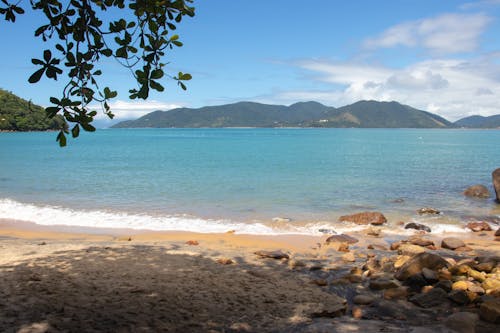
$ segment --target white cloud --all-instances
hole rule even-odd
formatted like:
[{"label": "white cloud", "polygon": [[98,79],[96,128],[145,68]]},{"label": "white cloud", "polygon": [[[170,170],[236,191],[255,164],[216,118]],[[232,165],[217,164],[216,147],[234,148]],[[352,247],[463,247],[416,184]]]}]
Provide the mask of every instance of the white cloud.
[{"label": "white cloud", "polygon": [[[142,101],[135,101],[131,100],[129,101],[117,100],[109,103],[111,110],[115,116],[114,120],[120,120],[133,119],[138,118],[146,114],[158,110],[164,111],[180,107],[183,105],[162,102],[153,100]],[[98,105],[92,105],[91,108],[99,112],[96,117],[97,120],[102,120],[109,118],[101,111],[101,107]]]},{"label": "white cloud", "polygon": [[480,8],[495,6],[500,5],[500,0],[484,0],[480,1],[470,2],[465,3],[460,6],[460,9],[465,10]]},{"label": "white cloud", "polygon": [[500,66],[498,62],[500,55],[474,60],[448,59],[429,60],[416,63],[400,69],[373,65],[308,60],[298,63],[299,67],[316,72],[321,82],[327,82],[330,86],[330,90],[288,91],[279,92],[274,95],[274,101],[284,104],[307,100],[316,100],[327,105],[340,106],[352,103],[361,100],[397,101],[424,110],[436,113],[452,121],[468,115],[477,114],[486,116],[500,113],[498,107],[498,100],[500,100]]},{"label": "white cloud", "polygon": [[484,14],[444,14],[436,17],[406,22],[391,27],[376,37],[365,40],[364,46],[371,49],[401,46],[410,47],[421,47],[429,51],[434,54],[441,55],[474,51],[478,45],[478,41],[480,36],[492,19],[488,16]]}]

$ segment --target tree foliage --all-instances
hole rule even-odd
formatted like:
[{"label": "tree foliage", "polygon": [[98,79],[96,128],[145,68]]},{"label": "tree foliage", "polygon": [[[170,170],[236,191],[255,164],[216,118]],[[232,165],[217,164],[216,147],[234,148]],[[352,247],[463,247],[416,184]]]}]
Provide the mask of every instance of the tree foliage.
[{"label": "tree foliage", "polygon": [[[49,0],[30,0],[31,9],[42,14],[46,22],[35,30],[35,36],[42,39],[49,47],[44,50],[40,58],[32,59],[32,63],[39,67],[27,80],[34,84],[44,77],[57,80],[64,75],[68,76],[67,82],[60,97],[50,97],[51,106],[46,108],[47,115],[52,118],[60,113],[68,123],[74,123],[71,131],[66,126],[60,129],[57,140],[61,146],[66,146],[66,133],[75,137],[79,135],[80,127],[87,131],[95,131],[92,122],[97,113],[89,108],[90,103],[99,103],[104,113],[112,119],[113,115],[108,102],[117,96],[117,92],[108,87],[102,87],[99,82],[102,71],[100,60],[104,58],[113,58],[130,71],[138,86],[129,90],[130,99],[147,99],[151,89],[161,92],[165,90],[160,80],[166,76],[176,81],[183,90],[187,89],[184,82],[191,79],[191,74],[179,72],[176,76],[165,73],[166,63],[164,59],[166,51],[183,45],[178,35],[173,33],[184,16],[194,17],[193,0],[73,0],[69,1]],[[5,21],[16,22],[16,16],[26,13],[19,3],[11,3],[7,0],[0,0],[0,15],[4,15]],[[104,23],[103,18],[119,9],[120,18]]]}]

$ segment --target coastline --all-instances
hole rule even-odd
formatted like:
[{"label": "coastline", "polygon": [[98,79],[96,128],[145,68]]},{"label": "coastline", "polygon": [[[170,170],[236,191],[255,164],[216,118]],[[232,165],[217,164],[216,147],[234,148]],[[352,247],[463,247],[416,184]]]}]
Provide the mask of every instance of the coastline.
[{"label": "coastline", "polygon": [[[443,249],[440,245],[442,239],[453,234],[423,234],[415,231],[414,236],[433,242],[437,246],[425,248],[412,245],[392,251],[392,243],[413,238],[404,235],[374,234],[372,227],[348,234],[359,241],[353,244],[327,243],[328,235],[318,236],[296,235],[247,235],[236,232],[206,234],[174,231],[170,232],[126,229],[104,229],[38,225],[29,222],[0,219],[0,278],[5,287],[0,292],[0,328],[20,332],[37,332],[73,330],[118,331],[153,331],[164,330],[176,332],[271,332],[275,331],[314,332],[320,331],[343,332],[353,329],[367,332],[384,328],[389,332],[407,332],[414,329],[437,330],[449,328],[447,318],[461,312],[473,313],[477,331],[494,329],[496,324],[483,320],[480,308],[476,303],[458,304],[445,299],[433,313],[412,303],[410,295],[396,299],[385,299],[386,291],[371,288],[374,282],[389,281],[398,285],[395,290],[407,290],[392,277],[393,265],[403,257],[412,258],[421,248],[430,253],[435,253],[455,263],[483,256],[499,258],[500,244],[493,231],[459,234],[468,249],[462,252]],[[366,296],[372,300],[364,306],[354,299],[356,295]],[[494,295],[500,296],[500,289],[481,296],[487,300]],[[279,256],[283,259],[263,258],[262,255]]]}]

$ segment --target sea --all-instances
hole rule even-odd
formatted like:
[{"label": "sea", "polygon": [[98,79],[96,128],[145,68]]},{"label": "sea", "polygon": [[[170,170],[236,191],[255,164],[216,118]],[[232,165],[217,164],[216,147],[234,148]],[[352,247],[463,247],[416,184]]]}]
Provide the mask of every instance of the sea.
[{"label": "sea", "polygon": [[[56,132],[0,133],[0,218],[31,221],[39,224],[105,228],[126,228],[150,230],[176,230],[212,233],[232,230],[248,234],[299,234],[316,235],[325,232],[346,232],[360,227],[338,221],[340,216],[363,211],[380,211],[388,218],[390,229],[396,232],[406,232],[401,223],[416,222],[432,225],[433,232],[466,232],[463,225],[471,220],[485,218],[493,224],[500,219],[500,206],[492,199],[472,199],[464,197],[462,193],[469,185],[484,184],[494,196],[491,175],[493,170],[500,167],[500,130],[426,129],[339,129],[277,128],[169,129],[102,129],[68,140],[68,147],[60,148],[55,141]],[[442,212],[435,216],[420,216],[415,212],[422,207],[434,207]]]}]

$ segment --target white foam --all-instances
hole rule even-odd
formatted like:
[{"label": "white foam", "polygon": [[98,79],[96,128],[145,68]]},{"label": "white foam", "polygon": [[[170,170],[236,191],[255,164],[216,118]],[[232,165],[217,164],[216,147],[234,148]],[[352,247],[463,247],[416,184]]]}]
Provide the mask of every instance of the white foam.
[{"label": "white foam", "polygon": [[271,235],[282,234],[312,234],[305,229],[299,228],[292,228],[285,230],[274,229],[261,223],[246,223],[227,220],[203,219],[195,217],[174,215],[153,216],[145,214],[132,214],[120,212],[109,212],[97,210],[77,210],[54,206],[44,206],[22,203],[9,199],[0,199],[0,218],[12,219],[28,221],[43,225],[58,225],[103,228],[128,228],[138,230],[173,231],[185,231],[207,233],[223,233],[229,230],[235,230],[239,233],[246,234],[267,234]]}]

